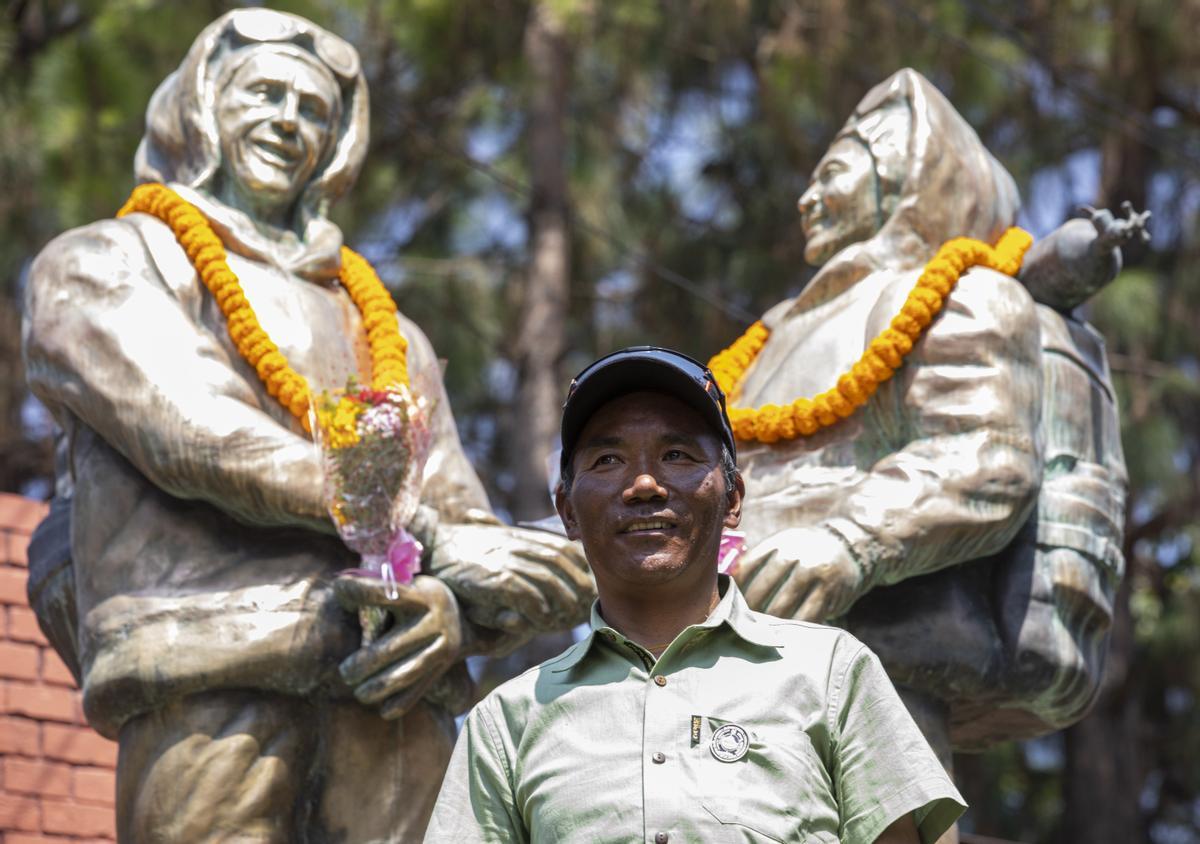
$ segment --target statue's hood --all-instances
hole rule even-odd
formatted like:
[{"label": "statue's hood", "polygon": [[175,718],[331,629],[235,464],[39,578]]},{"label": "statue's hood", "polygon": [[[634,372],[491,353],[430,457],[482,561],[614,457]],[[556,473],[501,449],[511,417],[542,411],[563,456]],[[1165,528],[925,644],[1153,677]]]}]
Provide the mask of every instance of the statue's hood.
[{"label": "statue's hood", "polygon": [[[238,235],[228,246],[253,257],[266,257],[290,271],[309,277],[325,277],[337,271],[342,237],[339,228],[326,218],[331,205],[352,187],[365,158],[369,128],[369,108],[367,88],[356,50],[341,38],[298,16],[264,9],[239,9],[223,15],[203,30],[192,45],[179,68],[161,83],[147,107],[145,133],[135,156],[135,176],[139,182],[174,183],[193,190],[187,194],[218,227]],[[330,70],[341,89],[342,107],[333,148],[298,200],[301,236],[256,232],[247,216],[214,200],[207,188],[220,166],[220,144],[215,107],[223,68],[247,50],[279,44],[310,53]]]},{"label": "statue's hood", "polygon": [[906,152],[895,161],[881,165],[894,169],[887,176],[900,184],[899,196],[888,220],[871,239],[844,248],[822,267],[798,298],[784,308],[772,310],[776,319],[793,306],[808,307],[831,298],[874,271],[885,270],[901,272],[923,266],[946,240],[963,235],[993,243],[1015,222],[1020,200],[1012,177],[983,145],[978,136],[944,96],[922,75],[911,69],[902,69],[866,93],[837,137],[852,135],[872,146],[882,132],[905,132],[905,138],[889,138],[889,145]]}]

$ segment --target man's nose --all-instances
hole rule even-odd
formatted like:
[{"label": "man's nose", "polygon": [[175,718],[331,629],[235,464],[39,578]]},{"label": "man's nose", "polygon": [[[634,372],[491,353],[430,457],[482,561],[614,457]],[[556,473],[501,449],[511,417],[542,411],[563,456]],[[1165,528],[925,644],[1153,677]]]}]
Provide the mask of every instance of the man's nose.
[{"label": "man's nose", "polygon": [[659,499],[666,499],[667,491],[652,474],[643,472],[635,477],[632,484],[625,490],[624,497],[627,502],[644,501]]}]

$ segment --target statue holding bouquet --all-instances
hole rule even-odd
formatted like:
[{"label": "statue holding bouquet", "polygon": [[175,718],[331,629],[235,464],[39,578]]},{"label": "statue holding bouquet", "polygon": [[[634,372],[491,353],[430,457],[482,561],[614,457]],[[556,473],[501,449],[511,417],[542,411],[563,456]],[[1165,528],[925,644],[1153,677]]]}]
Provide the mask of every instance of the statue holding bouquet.
[{"label": "statue holding bouquet", "polygon": [[736,576],[755,610],[845,626],[877,652],[919,724],[948,765],[951,748],[970,749],[1058,729],[1080,719],[1098,690],[1115,590],[1123,571],[1121,548],[1126,480],[1115,399],[1101,339],[1075,309],[1119,270],[1121,244],[1147,236],[1145,214],[1096,212],[1069,223],[1035,245],[1015,224],[1019,200],[1013,180],[948,101],[919,73],[904,69],[868,92],[821,160],[800,203],[808,261],[821,268],[799,295],[779,304],[709,365],[728,392],[747,494],[742,523],[748,542]]},{"label": "statue holding bouquet", "polygon": [[139,186],[118,216],[65,233],[45,247],[30,273],[25,330],[28,381],[64,429],[56,500],[31,549],[31,595],[43,626],[81,681],[87,718],[102,734],[119,740],[118,836],[127,841],[412,841],[421,837],[453,742],[453,715],[466,701],[464,656],[512,649],[536,631],[565,628],[584,619],[593,591],[582,556],[559,536],[500,525],[460,444],[434,352],[422,331],[400,313],[368,263],[346,247],[327,210],[351,188],[364,158],[368,126],[367,90],[356,51],[342,39],[296,16],[256,8],[226,13],[202,32],[179,67],[155,92],[134,166]]}]

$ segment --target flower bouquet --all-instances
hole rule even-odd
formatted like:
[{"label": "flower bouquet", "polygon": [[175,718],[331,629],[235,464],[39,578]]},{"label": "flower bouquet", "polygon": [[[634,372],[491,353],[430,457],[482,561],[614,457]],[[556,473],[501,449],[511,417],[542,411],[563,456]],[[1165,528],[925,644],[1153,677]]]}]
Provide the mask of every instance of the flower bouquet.
[{"label": "flower bouquet", "polygon": [[[359,386],[352,377],[345,389],[323,392],[312,401],[311,431],[322,452],[327,506],[343,542],[362,557],[362,566],[347,573],[383,578],[389,599],[398,596],[397,584],[409,584],[421,566],[422,544],[405,529],[418,508],[423,470],[432,439],[427,401],[414,395],[409,386],[399,382],[381,390]],[[370,607],[358,611],[366,645],[382,633],[387,615],[382,608]]]}]

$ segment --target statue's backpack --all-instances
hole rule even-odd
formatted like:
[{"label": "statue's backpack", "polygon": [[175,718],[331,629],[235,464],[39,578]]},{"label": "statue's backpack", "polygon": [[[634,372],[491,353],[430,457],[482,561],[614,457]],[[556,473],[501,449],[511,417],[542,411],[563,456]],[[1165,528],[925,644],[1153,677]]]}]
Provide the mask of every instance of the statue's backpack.
[{"label": "statue's backpack", "polygon": [[76,609],[74,571],[70,546],[70,498],[58,493],[50,503],[50,510],[34,532],[28,551],[29,573],[27,584],[28,599],[43,632],[52,646],[71,672],[77,684],[81,682],[80,659],[78,651],[78,621]]},{"label": "statue's backpack", "polygon": [[1124,571],[1122,544],[1128,478],[1122,452],[1117,404],[1102,337],[1076,314],[1075,308],[1115,276],[1120,267],[1120,252],[1100,235],[1105,226],[1077,219],[1055,233],[1059,242],[1047,242],[1039,255],[1031,252],[1021,279],[1036,300],[1042,337],[1043,393],[1041,429],[1044,459],[1043,478],[1034,513],[1013,542],[994,560],[995,608],[1003,653],[998,706],[1007,706],[1014,723],[1026,722],[1024,732],[1031,735],[1064,727],[1080,718],[1094,699],[1102,678],[1113,611],[1113,597]]},{"label": "statue's backpack", "polygon": [[1044,726],[1042,733],[1077,721],[1094,698],[1102,678],[1115,592],[1123,573],[1122,539],[1127,478],[1121,448],[1118,413],[1101,337],[1091,326],[1038,304],[1042,332],[1044,383],[1042,422],[1045,464],[1036,510],[995,568],[998,622],[1005,658],[1001,681]]}]

